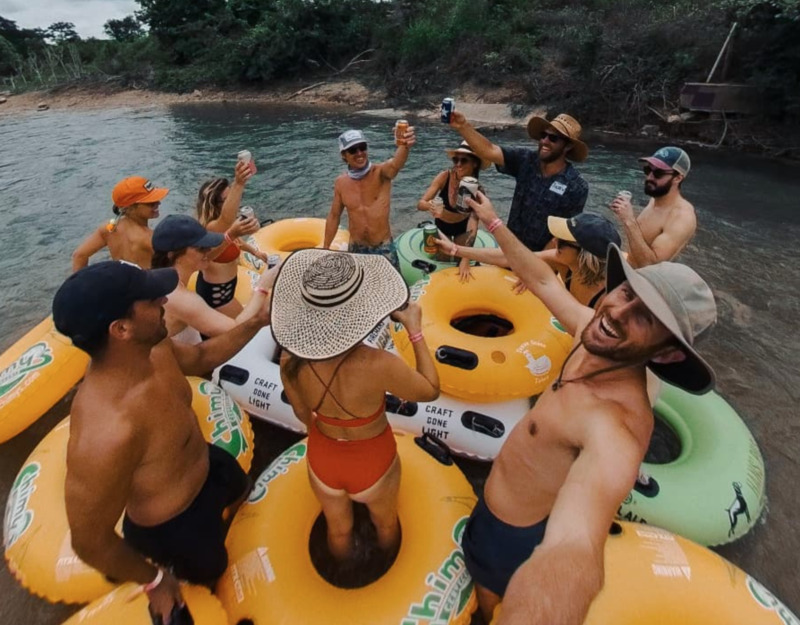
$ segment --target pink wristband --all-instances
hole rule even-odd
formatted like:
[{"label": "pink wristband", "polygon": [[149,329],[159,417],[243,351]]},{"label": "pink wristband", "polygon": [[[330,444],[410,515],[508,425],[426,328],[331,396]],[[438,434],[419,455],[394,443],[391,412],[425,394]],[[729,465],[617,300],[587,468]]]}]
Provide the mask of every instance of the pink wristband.
[{"label": "pink wristband", "polygon": [[498,228],[503,225],[502,219],[496,218],[490,222],[487,227],[487,232],[492,233]]},{"label": "pink wristband", "polygon": [[164,576],[164,570],[158,567],[158,571],[154,579],[143,587],[144,592],[149,593],[156,589],[162,581]]},{"label": "pink wristband", "polygon": [[454,243],[453,243],[452,247],[450,251],[450,255],[452,256],[456,256],[457,255],[458,245]]},{"label": "pink wristband", "polygon": [[413,344],[417,343],[423,340],[423,333],[420,331],[413,334],[408,334],[409,341]]},{"label": "pink wristband", "polygon": [[234,244],[234,242],[231,236],[230,236],[228,232],[225,232],[224,236],[224,240],[229,244]]},{"label": "pink wristband", "polygon": [[262,287],[257,287],[253,290],[256,292],[261,293],[268,296],[270,292],[269,290]]}]

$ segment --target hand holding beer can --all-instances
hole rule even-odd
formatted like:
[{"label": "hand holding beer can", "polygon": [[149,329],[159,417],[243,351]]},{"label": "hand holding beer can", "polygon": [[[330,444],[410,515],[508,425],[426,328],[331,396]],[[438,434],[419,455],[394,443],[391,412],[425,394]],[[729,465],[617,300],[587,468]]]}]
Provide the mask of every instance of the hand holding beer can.
[{"label": "hand holding beer can", "polygon": [[239,219],[244,220],[255,217],[254,209],[249,206],[244,206],[239,209]]},{"label": "hand holding beer can", "polygon": [[617,196],[630,202],[632,199],[632,193],[629,191],[625,190],[622,190],[618,191]]},{"label": "hand holding beer can", "polygon": [[401,146],[406,145],[405,134],[409,127],[409,124],[407,120],[399,120],[395,123],[394,132],[395,142],[396,146]]},{"label": "hand holding beer can", "polygon": [[450,123],[451,115],[455,108],[455,102],[453,97],[447,97],[443,99],[441,106],[441,122],[448,124]]},{"label": "hand holding beer can", "polygon": [[248,166],[254,175],[257,171],[254,159],[253,160],[252,153],[248,150],[241,150],[237,155],[237,160],[243,163]]},{"label": "hand holding beer can", "polygon": [[423,250],[429,257],[434,257],[438,251],[438,247],[436,243],[436,239],[438,235],[438,227],[434,224],[425,224],[423,228]]},{"label": "hand holding beer can", "polygon": [[466,176],[460,180],[457,195],[456,210],[461,213],[469,213],[473,210],[467,205],[467,199],[471,198],[474,199],[477,197],[477,193],[480,187],[477,178]]}]

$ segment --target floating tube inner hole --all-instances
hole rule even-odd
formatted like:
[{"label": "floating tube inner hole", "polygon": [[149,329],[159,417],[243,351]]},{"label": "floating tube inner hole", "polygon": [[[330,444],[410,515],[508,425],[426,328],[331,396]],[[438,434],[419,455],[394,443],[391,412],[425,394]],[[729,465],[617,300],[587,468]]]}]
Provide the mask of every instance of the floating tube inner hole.
[{"label": "floating tube inner hole", "polygon": [[301,240],[295,240],[289,241],[281,245],[280,250],[283,252],[292,252],[297,250],[309,248],[313,248],[319,245],[320,241],[317,239],[311,240],[309,239],[305,240],[299,239]]},{"label": "floating tube inner hole", "polygon": [[661,419],[657,412],[654,412],[655,420],[653,433],[644,459],[646,463],[659,465],[674,462],[680,456],[682,449],[682,445],[680,439],[676,433],[665,420]]},{"label": "floating tube inner hole", "polygon": [[513,323],[506,319],[494,313],[477,312],[468,314],[453,318],[449,323],[453,328],[470,335],[493,338],[506,336],[514,331]]},{"label": "floating tube inner hole", "polygon": [[371,521],[367,507],[362,503],[353,502],[354,512],[354,547],[352,556],[348,561],[339,562],[331,555],[327,542],[327,524],[323,513],[318,516],[312,528],[309,540],[309,552],[312,563],[321,577],[334,586],[345,589],[354,589],[366,586],[381,578],[392,566],[397,556],[397,551],[389,553],[383,551],[378,547],[375,528]]}]

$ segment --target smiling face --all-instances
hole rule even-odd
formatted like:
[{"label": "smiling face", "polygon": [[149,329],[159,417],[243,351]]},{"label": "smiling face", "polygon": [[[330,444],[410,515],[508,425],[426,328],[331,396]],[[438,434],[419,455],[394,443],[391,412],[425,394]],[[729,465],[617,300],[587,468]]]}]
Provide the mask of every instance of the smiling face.
[{"label": "smiling face", "polygon": [[669,350],[675,340],[670,331],[649,310],[626,281],[621,284],[607,295],[599,306],[594,317],[581,334],[581,339],[586,350],[591,354],[619,362],[646,361],[660,352]]},{"label": "smiling face", "polygon": [[544,163],[548,163],[553,162],[565,157],[571,142],[567,138],[547,130],[541,133],[539,141],[538,154],[540,161]]},{"label": "smiling face", "polygon": [[453,166],[453,171],[457,179],[459,180],[466,176],[476,177],[480,170],[480,162],[475,158],[462,153],[456,152],[452,158]]},{"label": "smiling face", "polygon": [[151,203],[138,203],[132,205],[125,210],[128,215],[134,215],[142,219],[146,220],[158,218],[160,213],[159,212],[160,202],[155,202]]},{"label": "smiling face", "polygon": [[342,157],[348,168],[356,170],[361,169],[367,165],[368,161],[368,147],[366,143],[358,143],[341,152]]}]

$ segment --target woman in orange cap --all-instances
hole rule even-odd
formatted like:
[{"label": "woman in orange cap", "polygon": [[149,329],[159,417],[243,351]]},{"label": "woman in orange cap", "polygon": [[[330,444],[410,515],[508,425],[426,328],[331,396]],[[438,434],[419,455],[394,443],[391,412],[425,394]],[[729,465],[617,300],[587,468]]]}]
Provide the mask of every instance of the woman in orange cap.
[{"label": "woman in orange cap", "polygon": [[122,260],[134,263],[143,268],[149,268],[153,252],[151,243],[152,231],[148,224],[149,220],[159,216],[158,209],[163,198],[169,193],[169,189],[156,187],[144,177],[135,176],[124,179],[116,184],[112,192],[113,210],[115,217],[97,229],[76,248],[72,255],[72,271],[76,271],[88,265],[90,257],[107,246],[112,260]]}]

